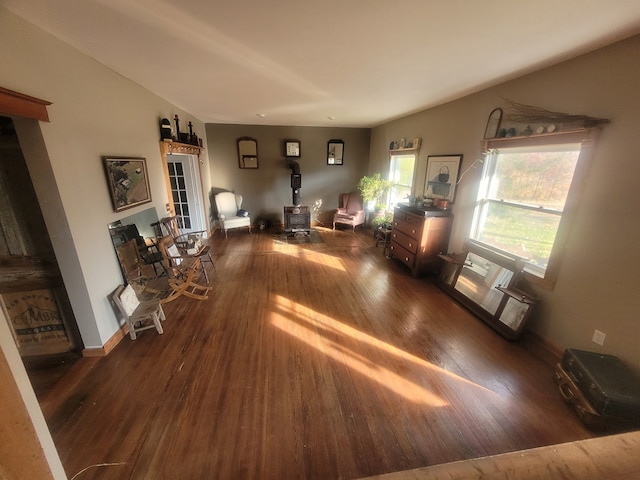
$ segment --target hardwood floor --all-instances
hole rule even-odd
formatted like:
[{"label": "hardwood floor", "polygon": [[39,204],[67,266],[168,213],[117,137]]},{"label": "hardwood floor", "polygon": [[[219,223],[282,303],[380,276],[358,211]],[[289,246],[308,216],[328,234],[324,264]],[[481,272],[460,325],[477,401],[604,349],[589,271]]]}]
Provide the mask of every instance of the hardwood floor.
[{"label": "hardwood floor", "polygon": [[298,246],[275,243],[271,233],[231,232],[227,241],[218,233],[211,243],[217,270],[209,272],[213,290],[208,301],[180,299],[167,304],[163,336],[146,330],[134,342],[126,338],[105,358],[80,359],[40,402],[69,478],[89,465],[109,463],[118,465],[91,467],[77,479],[351,479],[593,437],[562,402],[553,380],[554,358],[521,342],[507,342],[436,287],[430,278],[414,279],[401,263],[385,259],[370,232],[321,230],[322,244]]}]

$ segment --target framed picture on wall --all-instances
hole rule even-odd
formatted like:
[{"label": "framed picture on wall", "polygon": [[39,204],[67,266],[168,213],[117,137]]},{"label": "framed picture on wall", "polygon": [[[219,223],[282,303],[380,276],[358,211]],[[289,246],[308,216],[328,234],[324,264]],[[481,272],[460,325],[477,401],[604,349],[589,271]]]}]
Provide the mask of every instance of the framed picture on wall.
[{"label": "framed picture on wall", "polygon": [[453,203],[455,196],[459,171],[463,156],[462,154],[452,154],[448,155],[430,155],[427,159],[427,168],[424,191],[426,197],[443,199]]},{"label": "framed picture on wall", "polygon": [[337,139],[333,139],[328,141],[327,162],[328,165],[343,165],[344,157],[344,141]]},{"label": "framed picture on wall", "polygon": [[145,158],[131,157],[103,157],[108,186],[112,201],[114,210],[117,212],[146,203],[151,202],[151,197]]}]

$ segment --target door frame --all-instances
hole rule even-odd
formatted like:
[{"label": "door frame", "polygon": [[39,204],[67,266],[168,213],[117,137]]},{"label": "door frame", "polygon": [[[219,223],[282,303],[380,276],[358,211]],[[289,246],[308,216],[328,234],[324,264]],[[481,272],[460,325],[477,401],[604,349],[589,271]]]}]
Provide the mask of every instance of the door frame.
[{"label": "door frame", "polygon": [[167,140],[160,141],[160,148],[165,179],[165,185],[167,193],[167,207],[170,215],[175,215],[175,208],[171,188],[168,166],[167,155],[179,155],[194,156],[198,167],[193,170],[197,177],[196,181],[199,185],[200,191],[200,206],[198,214],[203,219],[208,237],[210,233],[210,227],[207,219],[206,202],[202,174],[202,162],[200,157],[204,149],[194,145],[183,144]]}]

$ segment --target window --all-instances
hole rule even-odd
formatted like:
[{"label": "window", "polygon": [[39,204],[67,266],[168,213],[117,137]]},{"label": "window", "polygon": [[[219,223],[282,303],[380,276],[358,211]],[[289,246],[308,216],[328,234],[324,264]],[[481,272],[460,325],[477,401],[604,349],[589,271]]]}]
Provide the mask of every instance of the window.
[{"label": "window", "polygon": [[416,154],[392,154],[390,162],[389,180],[393,183],[389,191],[389,195],[387,205],[390,209],[399,202],[404,200],[411,195],[414,173]]},{"label": "window", "polygon": [[584,140],[585,132],[573,133],[544,137],[532,137],[488,141],[481,182],[470,237],[477,241],[527,260],[525,271],[529,279],[537,279],[540,284],[552,286],[557,272],[562,246],[565,241],[577,201],[579,181],[586,167],[588,152],[590,156],[592,142]]}]

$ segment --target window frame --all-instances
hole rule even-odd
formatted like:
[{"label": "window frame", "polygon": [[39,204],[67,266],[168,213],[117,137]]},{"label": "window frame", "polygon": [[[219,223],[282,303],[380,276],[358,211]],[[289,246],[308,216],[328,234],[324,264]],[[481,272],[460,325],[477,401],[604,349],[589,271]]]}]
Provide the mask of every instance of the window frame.
[{"label": "window frame", "polygon": [[[554,287],[571,230],[579,209],[580,198],[582,194],[589,169],[593,159],[596,142],[600,132],[600,128],[592,128],[550,133],[527,137],[516,137],[488,139],[483,141],[483,152],[511,148],[533,148],[563,144],[580,144],[580,151],[563,212],[562,212],[558,226],[555,239],[549,258],[548,264],[543,276],[539,276],[525,268],[523,277],[532,284],[537,285],[550,290]],[[474,211],[474,222],[476,217],[475,213],[481,200],[480,198],[476,200]],[[475,224],[472,224],[470,233],[474,232]]]},{"label": "window frame", "polygon": [[[416,170],[418,162],[418,149],[404,149],[402,150],[390,150],[389,155],[389,164],[388,177],[391,182],[393,182],[387,192],[386,204],[388,209],[392,209],[397,203],[392,205],[391,200],[393,196],[392,191],[399,186],[404,188],[409,187],[409,195],[412,195],[414,191],[416,178]],[[409,157],[413,155],[413,169],[411,179],[411,184],[409,185],[404,184],[394,181],[395,175],[392,174],[392,165],[394,161],[394,157]],[[393,170],[397,170],[397,167]]]}]

